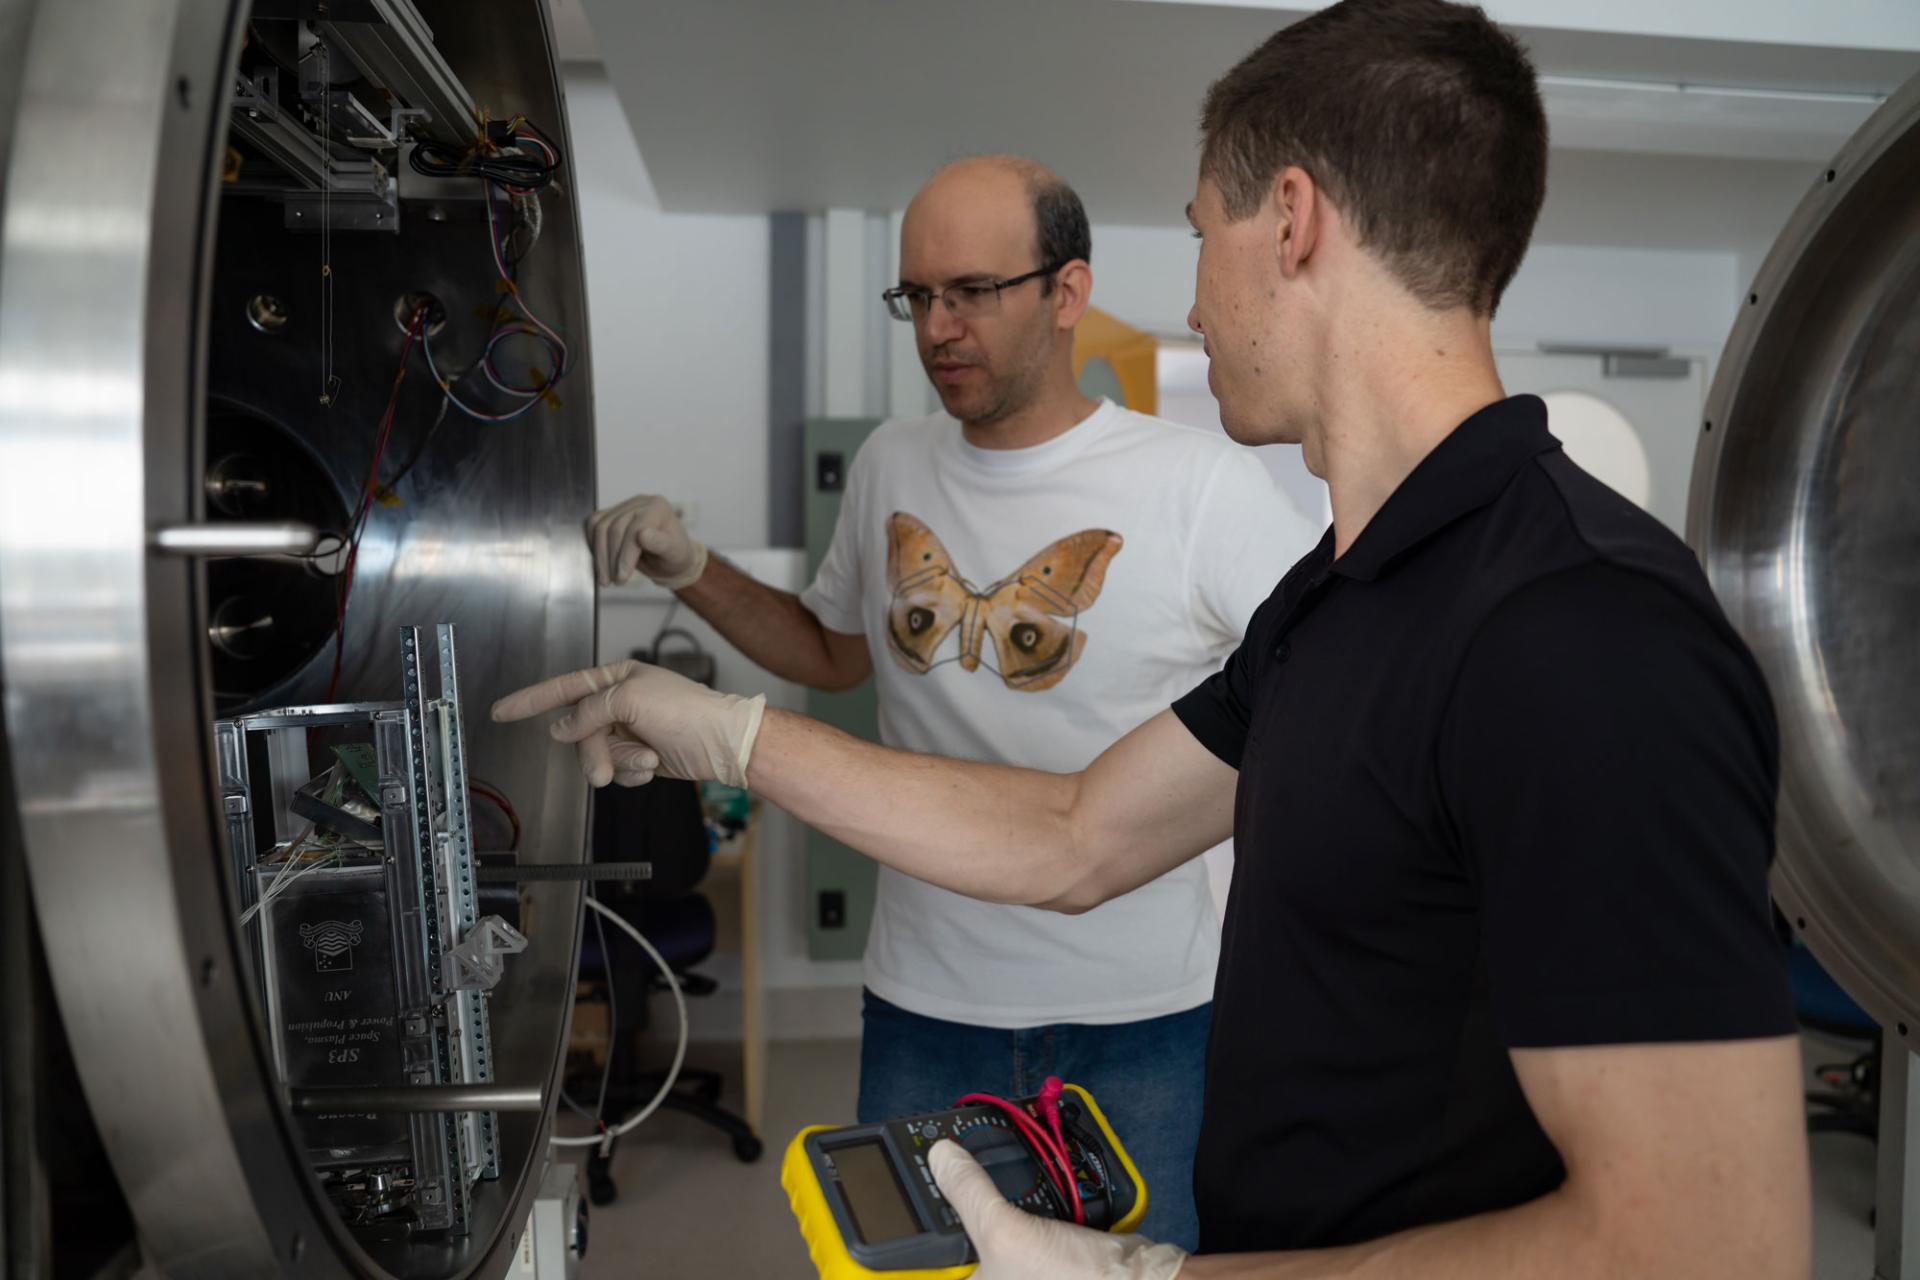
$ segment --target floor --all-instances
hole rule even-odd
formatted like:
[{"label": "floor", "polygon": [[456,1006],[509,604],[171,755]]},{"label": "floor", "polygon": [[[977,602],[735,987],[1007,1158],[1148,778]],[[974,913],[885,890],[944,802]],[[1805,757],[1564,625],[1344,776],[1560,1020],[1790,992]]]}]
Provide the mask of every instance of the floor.
[{"label": "floor", "polygon": [[[779,1185],[779,1162],[787,1138],[804,1126],[852,1117],[859,1055],[853,1041],[775,1043],[770,1052],[765,1155],[753,1166],[736,1161],[725,1138],[690,1118],[670,1111],[657,1114],[620,1145],[612,1171],[622,1194],[617,1204],[594,1209],[583,1280],[652,1280],[656,1277],[773,1280],[807,1280],[813,1273]],[[1815,1195],[1815,1280],[1871,1280],[1873,1235],[1869,1220],[1874,1184],[1874,1144],[1854,1135],[1826,1134],[1811,1137]],[[736,1046],[695,1046],[687,1060],[729,1072],[728,1087],[737,1091]],[[1848,1059],[1853,1050],[1809,1035],[1805,1040],[1808,1064]]]},{"label": "floor", "polygon": [[[804,1280],[815,1275],[779,1184],[779,1167],[787,1140],[807,1125],[851,1121],[855,1107],[859,1047],[852,1041],[774,1043],[769,1051],[764,1154],[754,1165],[742,1164],[733,1156],[728,1138],[691,1117],[672,1111],[657,1112],[618,1147],[611,1172],[622,1197],[613,1205],[594,1208],[582,1280],[704,1280]],[[726,1074],[725,1106],[739,1108],[738,1045],[689,1047],[688,1063],[717,1069]]]}]

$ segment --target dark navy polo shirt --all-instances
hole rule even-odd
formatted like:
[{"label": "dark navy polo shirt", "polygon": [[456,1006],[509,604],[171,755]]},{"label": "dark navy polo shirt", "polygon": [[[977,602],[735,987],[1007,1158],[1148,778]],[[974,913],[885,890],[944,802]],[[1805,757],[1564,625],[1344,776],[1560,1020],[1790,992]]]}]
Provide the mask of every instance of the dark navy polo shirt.
[{"label": "dark navy polo shirt", "polygon": [[1194,1171],[1205,1252],[1328,1247],[1523,1203],[1557,1187],[1565,1169],[1524,1099],[1508,1056],[1510,1048],[1733,1039],[1791,1034],[1795,1026],[1768,897],[1778,766],[1777,729],[1764,681],[1685,545],[1653,519],[1575,466],[1548,431],[1544,403],[1524,395],[1489,406],[1458,427],[1413,470],[1344,554],[1334,558],[1332,532],[1280,582],[1223,671],[1180,700],[1174,711],[1200,742],[1237,770],[1236,859],[1212,1014],[1204,1119]]}]

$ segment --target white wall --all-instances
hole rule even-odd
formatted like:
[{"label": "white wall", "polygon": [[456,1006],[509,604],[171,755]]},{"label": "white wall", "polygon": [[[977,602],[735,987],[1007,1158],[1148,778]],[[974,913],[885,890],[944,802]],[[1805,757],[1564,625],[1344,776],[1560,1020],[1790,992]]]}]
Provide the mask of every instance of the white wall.
[{"label": "white wall", "polygon": [[1495,345],[1529,347],[1539,342],[1670,346],[1677,351],[1717,357],[1735,317],[1741,289],[1736,252],[1674,251],[1556,246],[1534,245],[1504,298],[1492,328]]},{"label": "white wall", "polygon": [[[1530,346],[1539,341],[1662,345],[1716,354],[1731,326],[1743,286],[1735,244],[1722,251],[1671,251],[1535,244],[1510,288],[1494,324],[1495,343]],[[1095,224],[1093,304],[1136,326],[1166,337],[1186,335],[1186,314],[1192,300],[1197,244],[1189,232]]]},{"label": "white wall", "polygon": [[[1535,244],[1509,289],[1493,325],[1493,338],[1504,368],[1534,368],[1544,357],[1529,356],[1541,343],[1601,346],[1662,346],[1701,362],[1702,378],[1686,380],[1677,390],[1693,395],[1696,402],[1667,408],[1658,423],[1641,422],[1640,429],[1658,434],[1647,442],[1662,516],[1677,528],[1682,524],[1692,461],[1691,434],[1721,349],[1746,289],[1737,245],[1724,251],[1683,251]],[[1095,226],[1093,303],[1146,330],[1169,337],[1185,332],[1185,313],[1191,302],[1197,243],[1189,233],[1171,229]],[[1204,366],[1186,349],[1162,348],[1163,415],[1190,425],[1218,428],[1217,408],[1205,388]],[[1283,489],[1311,519],[1327,518],[1323,484],[1306,472],[1297,447],[1273,444],[1257,451]],[[1522,381],[1509,383],[1513,390],[1541,390]]]},{"label": "white wall", "polygon": [[[1671,39],[1718,40],[1808,46],[1826,45],[1865,48],[1920,49],[1920,15],[1907,0],[1829,0],[1816,6],[1801,0],[1570,0],[1488,0],[1484,7],[1494,21],[1511,26],[1604,33],[1616,36],[1659,36]],[[1268,9],[1291,15],[1325,8],[1324,0],[1153,0],[1158,3],[1206,4]]]},{"label": "white wall", "polygon": [[769,224],[767,217],[663,214],[614,89],[599,66],[568,64],[564,73],[574,154],[570,167],[583,224],[598,439],[598,492],[602,506],[640,492],[664,493],[690,508],[696,534],[715,546],[761,546],[767,541]]},{"label": "white wall", "polygon": [[[576,188],[583,222],[597,421],[599,501],[603,506],[640,492],[663,492],[689,511],[694,533],[773,585],[795,590],[803,584],[800,552],[768,550],[768,318],[770,227],[766,217],[664,214],[613,89],[600,67],[570,64],[565,69]],[[760,835],[759,942],[771,1035],[858,1034],[858,963],[818,964],[806,957],[804,832],[785,812],[769,808]],[[669,608],[667,594],[643,583],[601,592],[598,642],[603,661],[621,657],[650,642]],[[673,623],[693,632],[718,656],[717,683],[731,691],[767,694],[772,705],[803,710],[804,691],[765,675],[683,608]],[[722,982],[722,995],[689,1004],[695,1035],[712,1040],[739,1036],[739,957],[718,955],[701,967]]]}]

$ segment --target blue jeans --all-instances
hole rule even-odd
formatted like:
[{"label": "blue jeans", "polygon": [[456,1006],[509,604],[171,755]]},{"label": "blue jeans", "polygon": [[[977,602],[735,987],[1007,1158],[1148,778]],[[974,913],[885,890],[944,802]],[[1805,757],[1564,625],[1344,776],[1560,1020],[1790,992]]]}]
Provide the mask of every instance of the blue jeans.
[{"label": "blue jeans", "polygon": [[1150,1238],[1195,1250],[1198,1226],[1192,1188],[1192,1165],[1201,1119],[1205,1051],[1211,1006],[1142,1021],[1115,1025],[1059,1024],[1016,1030],[983,1027],[930,1018],[903,1009],[865,991],[858,1116],[863,1124],[948,1108],[963,1094],[978,1091],[1011,1098],[1035,1095],[1048,1075],[1085,1087],[1096,1100],[1148,1184],[1148,1213],[1138,1230]]}]

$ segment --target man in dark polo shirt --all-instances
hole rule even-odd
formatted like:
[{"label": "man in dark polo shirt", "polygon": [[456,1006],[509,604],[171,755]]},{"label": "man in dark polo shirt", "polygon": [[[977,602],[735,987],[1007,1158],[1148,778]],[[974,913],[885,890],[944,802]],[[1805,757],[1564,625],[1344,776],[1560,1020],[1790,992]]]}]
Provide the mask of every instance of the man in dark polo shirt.
[{"label": "man in dark polo shirt", "polygon": [[1489,318],[1523,256],[1544,191],[1547,130],[1526,54],[1477,9],[1433,0],[1347,0],[1285,29],[1213,86],[1204,108],[1201,177],[1189,215],[1202,239],[1192,325],[1206,337],[1224,424],[1243,443],[1296,442],[1332,492],[1334,527],[1276,588],[1225,669],[1072,776],[898,754],[635,663],[570,674],[501,700],[495,718],[516,719],[575,703],[552,733],[577,745],[590,776],[719,778],[741,784],[909,874],[985,900],[1090,911],[1232,834],[1238,854],[1217,980],[1195,1188],[1204,1256],[1031,1217],[1008,1205],[966,1153],[939,1143],[929,1159],[982,1256],[980,1280],[1165,1280],[1169,1277],[1776,1277],[1808,1274],[1810,1209],[1797,1044],[1766,893],[1778,762],[1775,724],[1764,682],[1680,541],[1566,459],[1536,398],[1504,396],[1490,351]]}]

